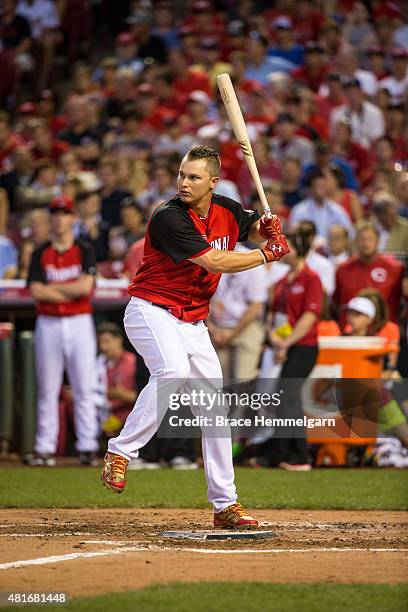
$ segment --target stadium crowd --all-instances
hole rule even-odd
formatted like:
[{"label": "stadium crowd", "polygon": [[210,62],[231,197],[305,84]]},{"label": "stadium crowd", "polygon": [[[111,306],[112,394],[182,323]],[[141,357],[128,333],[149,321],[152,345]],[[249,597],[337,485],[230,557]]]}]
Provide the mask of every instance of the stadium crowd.
[{"label": "stadium crowd", "polygon": [[[262,209],[249,172],[233,134],[214,80],[219,72],[230,73],[245,116],[259,170],[272,211],[279,216],[293,243],[294,258],[240,275],[224,275],[214,299],[209,326],[227,378],[255,378],[265,344],[264,311],[268,311],[268,342],[291,378],[307,377],[316,360],[317,335],[376,335],[388,324],[386,338],[399,347],[385,361],[388,378],[408,377],[407,320],[408,278],[408,10],[405,2],[339,0],[213,1],[122,1],[117,11],[108,1],[72,0],[3,0],[0,23],[0,279],[28,279],[32,253],[49,239],[51,230],[50,202],[62,195],[71,201],[75,215],[73,234],[93,244],[99,278],[132,278],[142,261],[145,226],[156,206],[174,194],[180,160],[193,145],[206,144],[219,150],[223,164],[216,192],[239,200],[245,209]],[[116,327],[99,329],[100,350],[115,371],[108,371],[111,413],[121,422],[135,399],[136,361],[124,354]],[[297,295],[289,288],[300,275],[310,303],[296,304]],[[290,335],[304,312],[316,314],[301,337]],[[307,464],[304,447],[294,459],[295,464]],[[266,454],[282,456],[289,449],[269,449]],[[256,458],[260,465],[275,463],[264,456]],[[355,323],[357,315],[367,317],[366,326]],[[270,313],[286,314],[279,325]],[[121,361],[123,378],[111,364]],[[104,430],[114,431],[111,419]],[[192,450],[183,455],[193,462]]]}]

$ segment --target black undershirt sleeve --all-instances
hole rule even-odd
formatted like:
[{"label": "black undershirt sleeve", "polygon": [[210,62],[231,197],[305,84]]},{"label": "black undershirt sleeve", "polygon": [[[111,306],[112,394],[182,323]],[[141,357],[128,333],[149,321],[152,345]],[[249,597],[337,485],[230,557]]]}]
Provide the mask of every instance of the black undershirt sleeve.
[{"label": "black undershirt sleeve", "polygon": [[203,252],[211,248],[211,246],[196,230],[187,212],[173,208],[169,208],[158,211],[152,218],[149,225],[149,234],[151,243],[154,248],[166,254],[177,264],[185,260],[198,255]]}]

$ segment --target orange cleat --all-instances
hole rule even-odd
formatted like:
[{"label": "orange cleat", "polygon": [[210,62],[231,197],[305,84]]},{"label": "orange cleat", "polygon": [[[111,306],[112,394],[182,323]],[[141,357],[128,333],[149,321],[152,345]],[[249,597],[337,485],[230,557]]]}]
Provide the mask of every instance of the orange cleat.
[{"label": "orange cleat", "polygon": [[126,485],[126,476],[128,460],[119,455],[107,452],[104,458],[104,462],[101,477],[103,484],[111,491],[119,493],[123,492]]}]

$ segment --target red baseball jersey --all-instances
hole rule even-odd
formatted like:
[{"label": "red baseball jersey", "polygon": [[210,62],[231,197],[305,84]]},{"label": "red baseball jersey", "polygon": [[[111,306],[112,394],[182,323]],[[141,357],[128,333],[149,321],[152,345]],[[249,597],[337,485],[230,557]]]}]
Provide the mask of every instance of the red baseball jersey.
[{"label": "red baseball jersey", "polygon": [[[363,289],[368,288],[375,288],[382,294],[388,305],[391,319],[396,321],[401,295],[403,268],[402,264],[391,256],[387,255],[379,254],[371,263],[367,264],[362,261],[356,256],[352,257],[339,266],[336,275],[336,288],[334,296],[335,303],[340,307],[344,306]],[[345,314],[343,310],[341,313],[341,324],[345,325]]]},{"label": "red baseball jersey", "polygon": [[209,311],[209,302],[217,287],[221,274],[208,272],[201,266],[190,261],[190,259],[204,254],[212,248],[233,251],[237,241],[246,241],[252,224],[260,217],[257,212],[244,210],[238,202],[220,195],[213,195],[207,217],[201,218],[177,196],[160,205],[155,211],[147,228],[142,265],[129,288],[129,294],[168,308],[175,317],[188,322],[195,322],[206,318]]},{"label": "red baseball jersey", "polygon": [[[55,249],[50,242],[46,243],[38,248],[33,253],[27,282],[28,286],[31,282],[39,282],[47,284],[72,282],[79,279],[82,274],[96,275],[96,263],[95,254],[91,245],[85,241],[77,240],[66,250],[61,252]],[[70,316],[92,312],[92,307],[90,301],[90,295],[68,301],[56,303],[39,301],[36,308],[38,314],[53,316]]]},{"label": "red baseball jersey", "polygon": [[287,276],[281,279],[274,288],[274,299],[272,309],[275,312],[285,313],[292,328],[296,325],[296,323],[305,312],[311,312],[317,315],[318,319],[306,335],[296,343],[297,345],[308,346],[312,346],[317,345],[317,325],[321,314],[323,302],[323,290],[319,276],[311,269],[305,266],[295,278],[290,283]]}]

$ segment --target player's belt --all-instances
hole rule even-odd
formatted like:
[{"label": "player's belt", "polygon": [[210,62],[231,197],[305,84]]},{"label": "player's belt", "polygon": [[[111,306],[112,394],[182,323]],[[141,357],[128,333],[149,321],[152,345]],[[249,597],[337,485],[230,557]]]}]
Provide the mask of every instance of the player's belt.
[{"label": "player's belt", "polygon": [[[152,305],[160,308],[166,311],[171,314],[171,309],[164,305],[162,305],[152,302],[148,302]],[[195,325],[199,324],[202,320],[198,320],[200,321],[191,321],[190,323],[194,325]]]}]

